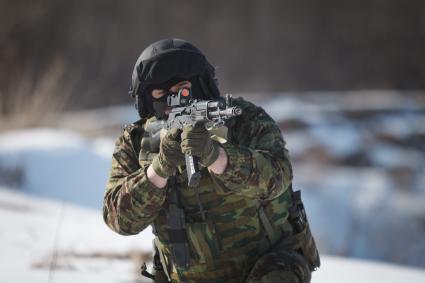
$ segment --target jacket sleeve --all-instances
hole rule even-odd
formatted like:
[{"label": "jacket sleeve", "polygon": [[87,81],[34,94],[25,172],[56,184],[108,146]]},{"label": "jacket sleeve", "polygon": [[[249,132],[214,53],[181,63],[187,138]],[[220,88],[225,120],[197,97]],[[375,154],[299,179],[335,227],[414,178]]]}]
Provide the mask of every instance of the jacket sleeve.
[{"label": "jacket sleeve", "polygon": [[125,133],[116,141],[115,150],[112,159],[112,165],[106,191],[104,197],[103,214],[104,220],[109,227],[116,232],[123,235],[133,235],[140,232],[153,222],[164,203],[166,196],[166,190],[158,188],[151,183],[147,178],[146,171],[150,163],[140,164],[131,144],[130,136]]},{"label": "jacket sleeve", "polygon": [[219,175],[211,173],[220,190],[226,193],[232,192],[245,195],[253,198],[265,200],[277,197],[287,190],[292,181],[292,169],[288,151],[285,146],[285,142],[279,128],[270,116],[261,108],[244,101],[243,115],[237,118],[229,131],[233,131],[231,141],[222,145],[226,152],[228,157],[228,164],[223,174]]}]

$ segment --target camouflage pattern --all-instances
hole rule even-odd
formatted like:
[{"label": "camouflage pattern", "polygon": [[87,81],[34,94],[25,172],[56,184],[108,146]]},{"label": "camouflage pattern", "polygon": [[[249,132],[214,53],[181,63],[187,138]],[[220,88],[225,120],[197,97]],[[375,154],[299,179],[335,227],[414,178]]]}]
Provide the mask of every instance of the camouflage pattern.
[{"label": "camouflage pattern", "polygon": [[110,177],[104,199],[104,220],[111,229],[123,235],[136,235],[149,225],[153,226],[163,256],[173,282],[244,282],[256,262],[269,248],[263,245],[266,234],[258,215],[258,205],[260,201],[265,207],[264,211],[274,228],[278,229],[287,223],[288,209],[291,205],[291,196],[288,188],[292,179],[292,171],[289,158],[281,132],[273,120],[260,108],[242,99],[236,99],[233,104],[242,108],[243,114],[226,122],[228,130],[227,142],[222,145],[228,156],[228,165],[223,175],[215,175],[206,168],[201,169],[202,178],[199,187],[199,198],[207,215],[207,221],[201,222],[199,213],[198,198],[194,189],[188,188],[184,168],[179,168],[178,181],[178,193],[186,215],[186,228],[191,256],[189,268],[180,268],[172,264],[165,210],[167,206],[166,190],[155,187],[146,177],[146,170],[155,154],[141,146],[141,141],[146,134],[143,129],[144,119],[128,127],[117,141],[113,156]]},{"label": "camouflage pattern", "polygon": [[282,283],[302,283],[311,281],[311,272],[308,261],[299,253],[291,248],[288,244],[292,239],[288,240],[293,236],[289,236],[287,238],[275,246],[271,251],[260,257],[253,268],[250,272],[246,281],[246,283],[273,283],[277,282]]}]

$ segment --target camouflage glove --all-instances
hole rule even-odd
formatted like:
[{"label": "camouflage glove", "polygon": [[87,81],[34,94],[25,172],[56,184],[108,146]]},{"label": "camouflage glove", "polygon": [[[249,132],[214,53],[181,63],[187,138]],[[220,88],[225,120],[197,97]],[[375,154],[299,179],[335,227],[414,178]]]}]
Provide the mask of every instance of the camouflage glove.
[{"label": "camouflage glove", "polygon": [[167,131],[165,135],[161,135],[161,139],[159,153],[153,158],[152,163],[153,168],[156,174],[164,178],[166,178],[174,174],[177,166],[185,164],[185,158],[182,152],[179,141],[177,141],[181,130],[176,129],[172,129]]},{"label": "camouflage glove", "polygon": [[200,162],[203,166],[208,167],[218,159],[219,153],[219,144],[211,139],[210,133],[209,133],[204,124],[197,124],[199,125],[185,127],[183,130],[181,137],[182,137],[181,148],[183,153],[195,156],[200,158]]}]

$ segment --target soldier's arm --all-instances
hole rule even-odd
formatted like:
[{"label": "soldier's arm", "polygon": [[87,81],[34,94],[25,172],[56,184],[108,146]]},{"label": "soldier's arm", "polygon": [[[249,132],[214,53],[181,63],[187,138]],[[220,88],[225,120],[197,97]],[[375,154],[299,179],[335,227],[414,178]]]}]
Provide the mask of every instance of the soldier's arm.
[{"label": "soldier's arm", "polygon": [[219,154],[217,160],[207,168],[212,172],[217,175],[221,175],[225,170],[227,166],[228,161],[228,157],[226,152],[221,146],[219,149]]},{"label": "soldier's arm", "polygon": [[227,165],[222,174],[213,173],[214,179],[220,189],[225,193],[233,192],[260,199],[271,199],[279,195],[287,189],[292,180],[292,170],[288,152],[280,130],[271,117],[264,112],[264,110],[249,103],[243,110],[243,115],[237,118],[236,123],[233,128],[235,140],[233,144],[229,142],[222,145],[227,155]]},{"label": "soldier's arm", "polygon": [[112,165],[106,191],[104,197],[103,216],[106,223],[111,229],[123,235],[133,235],[138,233],[147,227],[155,219],[165,200],[166,196],[166,189],[157,187],[150,182],[147,176],[148,163],[140,165],[131,145],[130,139],[124,135],[118,139],[112,159]]}]

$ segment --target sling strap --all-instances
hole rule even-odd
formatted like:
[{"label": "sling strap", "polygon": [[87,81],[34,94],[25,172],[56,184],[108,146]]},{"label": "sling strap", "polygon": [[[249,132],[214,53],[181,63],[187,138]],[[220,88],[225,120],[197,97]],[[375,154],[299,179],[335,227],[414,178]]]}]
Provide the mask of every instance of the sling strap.
[{"label": "sling strap", "polygon": [[177,192],[178,191],[177,184],[175,177],[170,177],[169,181],[170,183],[170,188],[168,191],[168,206],[166,214],[167,222],[168,237],[170,241],[171,250],[172,254],[172,259],[174,264],[179,267],[189,267],[189,256],[190,258],[188,240],[186,232],[186,223],[184,210],[181,207],[179,198]]}]

